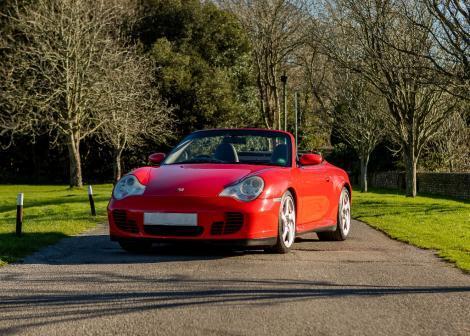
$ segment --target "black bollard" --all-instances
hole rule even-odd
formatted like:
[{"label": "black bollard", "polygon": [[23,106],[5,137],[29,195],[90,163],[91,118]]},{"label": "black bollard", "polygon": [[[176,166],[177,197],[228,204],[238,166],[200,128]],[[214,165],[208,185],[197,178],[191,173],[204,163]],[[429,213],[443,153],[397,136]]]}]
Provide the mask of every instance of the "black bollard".
[{"label": "black bollard", "polygon": [[19,193],[17,197],[17,205],[16,224],[16,236],[21,237],[22,233],[23,215],[23,211],[24,195],[23,193]]},{"label": "black bollard", "polygon": [[92,216],[96,216],[95,203],[94,205],[93,192],[92,187],[90,184],[88,187],[88,194],[89,200],[91,211]]}]

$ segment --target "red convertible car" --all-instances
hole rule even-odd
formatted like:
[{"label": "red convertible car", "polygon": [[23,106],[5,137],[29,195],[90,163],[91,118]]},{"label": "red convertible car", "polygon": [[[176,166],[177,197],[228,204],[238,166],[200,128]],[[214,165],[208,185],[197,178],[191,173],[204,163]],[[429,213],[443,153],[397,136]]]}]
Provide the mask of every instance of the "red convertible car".
[{"label": "red convertible car", "polygon": [[341,169],[329,164],[318,154],[304,154],[298,157],[293,136],[289,132],[257,129],[217,129],[194,132],[181,141],[167,156],[161,153],[152,154],[148,159],[153,166],[141,167],[124,176],[115,186],[108,208],[109,227],[111,239],[119,242],[123,249],[133,252],[147,250],[153,242],[188,241],[199,241],[241,247],[255,246],[281,253],[287,253],[292,246],[296,236],[308,232],[316,232],[320,240],[345,240],[350,231],[351,187],[347,174]]}]

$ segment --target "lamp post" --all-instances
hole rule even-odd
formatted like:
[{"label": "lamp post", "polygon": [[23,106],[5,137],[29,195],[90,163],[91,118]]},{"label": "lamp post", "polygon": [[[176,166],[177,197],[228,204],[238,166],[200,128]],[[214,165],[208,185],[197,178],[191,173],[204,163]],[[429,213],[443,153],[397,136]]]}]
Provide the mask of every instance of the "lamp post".
[{"label": "lamp post", "polygon": [[[283,87],[283,104],[284,124],[284,130],[288,131],[287,130],[287,96],[286,89],[287,77],[285,72],[284,72],[280,79],[282,79],[281,80]],[[279,129],[282,129],[280,123],[281,118],[279,118]]]},{"label": "lamp post", "polygon": [[295,95],[295,140],[296,150],[298,150],[298,93],[296,90]]}]

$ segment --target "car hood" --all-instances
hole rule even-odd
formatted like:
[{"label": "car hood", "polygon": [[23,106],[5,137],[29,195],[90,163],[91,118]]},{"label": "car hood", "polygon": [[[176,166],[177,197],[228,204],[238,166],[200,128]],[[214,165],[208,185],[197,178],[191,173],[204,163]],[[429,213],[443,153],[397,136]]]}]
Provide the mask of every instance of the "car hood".
[{"label": "car hood", "polygon": [[235,182],[248,175],[269,168],[265,166],[232,164],[219,164],[216,166],[213,164],[184,164],[180,165],[164,165],[151,170],[147,187],[144,195],[151,196],[216,196],[228,185]]}]

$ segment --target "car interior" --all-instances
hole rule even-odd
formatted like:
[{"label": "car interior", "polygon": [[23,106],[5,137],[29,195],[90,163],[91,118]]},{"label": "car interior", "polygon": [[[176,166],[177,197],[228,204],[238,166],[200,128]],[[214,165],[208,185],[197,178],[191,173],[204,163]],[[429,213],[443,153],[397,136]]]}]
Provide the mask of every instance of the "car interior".
[{"label": "car interior", "polygon": [[213,158],[227,162],[242,162],[269,163],[277,165],[285,165],[288,160],[288,146],[285,144],[279,144],[275,147],[273,151],[237,151],[234,145],[230,143],[225,143],[223,142],[217,146],[213,154]]},{"label": "car interior", "polygon": [[290,146],[288,139],[283,136],[279,136],[237,135],[224,135],[226,134],[189,139],[181,143],[167,158],[165,164],[190,163],[236,163],[259,164],[285,166],[289,164],[290,160]]}]

